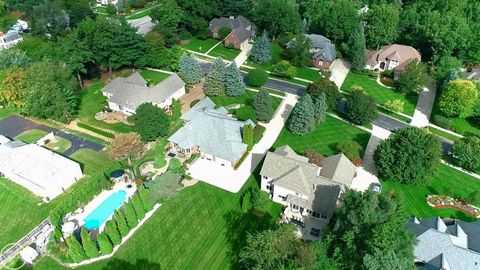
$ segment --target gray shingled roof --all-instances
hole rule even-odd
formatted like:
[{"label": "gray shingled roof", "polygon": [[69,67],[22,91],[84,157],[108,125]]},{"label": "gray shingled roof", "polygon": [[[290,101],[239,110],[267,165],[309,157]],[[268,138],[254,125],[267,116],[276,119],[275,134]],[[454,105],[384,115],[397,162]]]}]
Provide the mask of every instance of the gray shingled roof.
[{"label": "gray shingled roof", "polygon": [[241,43],[247,40],[256,30],[256,26],[251,22],[243,16],[239,15],[238,17],[232,18],[223,17],[217,18],[212,19],[209,23],[209,28],[211,32],[218,31],[220,28],[227,27],[233,30],[230,35],[234,34]]},{"label": "gray shingled roof", "polygon": [[207,97],[203,99],[185,114],[181,118],[186,121],[186,125],[172,135],[168,140],[176,144],[183,149],[189,149],[198,146],[201,151],[232,162],[237,161],[246,150],[247,145],[242,142],[242,135],[241,131],[243,126],[247,124],[255,125],[250,121],[243,122],[227,115],[228,111],[222,107],[214,109],[215,105],[211,99]]},{"label": "gray shingled roof", "polygon": [[237,28],[233,30],[229,35],[234,35],[240,43],[242,43],[250,38],[251,34],[252,33],[248,30],[244,28]]},{"label": "gray shingled roof", "polygon": [[[322,56],[325,60],[330,61],[334,61],[336,57],[336,50],[334,44],[327,38],[321,35],[315,34],[305,34],[303,35],[311,41],[311,46],[314,51],[312,53],[312,59],[316,59]],[[296,40],[292,38],[285,46],[288,48],[296,45]]]},{"label": "gray shingled roof", "polygon": [[412,231],[417,237],[418,242],[414,250],[414,254],[417,262],[423,262],[416,265],[420,269],[440,269],[447,266],[452,270],[461,270],[480,269],[480,254],[478,251],[478,246],[480,231],[480,222],[466,222],[455,220],[447,224],[438,217],[425,219],[410,218],[405,227]]},{"label": "gray shingled roof", "polygon": [[108,102],[115,103],[127,108],[135,110],[143,103],[149,103],[161,104],[180,89],[186,85],[177,74],[173,74],[153,87],[146,86],[147,82],[138,72],[136,72],[126,78],[122,77],[118,77],[104,87],[102,91],[111,95],[108,99]]},{"label": "gray shingled roof", "polygon": [[9,32],[3,36],[0,36],[0,38],[4,40],[5,43],[8,43],[16,40],[23,39],[19,34],[19,33],[15,31],[10,31],[12,32]]}]

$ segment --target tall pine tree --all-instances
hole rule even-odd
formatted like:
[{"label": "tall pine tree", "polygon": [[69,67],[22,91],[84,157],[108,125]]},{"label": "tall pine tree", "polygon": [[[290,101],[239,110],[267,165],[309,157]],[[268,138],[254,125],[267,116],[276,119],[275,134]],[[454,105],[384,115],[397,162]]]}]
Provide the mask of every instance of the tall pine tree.
[{"label": "tall pine tree", "polygon": [[208,96],[219,96],[225,94],[225,85],[224,81],[225,67],[223,61],[223,59],[219,57],[213,62],[211,70],[207,76],[203,87],[204,89],[204,93]]},{"label": "tall pine tree", "polygon": [[69,249],[68,250],[68,254],[73,261],[75,262],[79,262],[85,259],[86,255],[81,244],[80,243],[75,237],[76,236],[71,236],[66,239],[66,242]]},{"label": "tall pine tree", "polygon": [[253,147],[254,143],[253,132],[253,127],[250,125],[244,125],[242,129],[242,142],[246,144],[247,146],[248,151],[250,151]]},{"label": "tall pine tree", "polygon": [[99,252],[97,247],[95,243],[92,239],[88,231],[82,228],[81,233],[82,245],[86,255],[87,255],[87,257],[91,259],[97,257]]},{"label": "tall pine tree", "polygon": [[226,94],[228,96],[240,96],[244,94],[245,92],[245,84],[238,68],[235,62],[234,61],[225,69],[224,80],[225,78]]},{"label": "tall pine tree", "polygon": [[328,109],[328,106],[326,102],[326,97],[324,93],[323,92],[315,99],[314,108],[314,113],[315,119],[317,123],[321,123],[325,121],[326,113]]},{"label": "tall pine tree", "polygon": [[348,46],[347,50],[348,56],[352,63],[352,68],[355,70],[360,70],[364,68],[367,54],[365,37],[363,25],[359,24],[349,38],[347,46]]},{"label": "tall pine tree", "polygon": [[114,245],[117,245],[121,243],[122,239],[117,228],[116,224],[114,220],[108,220],[105,226],[106,228],[106,233],[109,238]]},{"label": "tall pine tree", "polygon": [[306,19],[305,17],[302,21],[300,31],[305,34],[308,34],[309,30],[309,24],[307,20]]},{"label": "tall pine tree", "polygon": [[311,132],[315,129],[314,104],[309,94],[305,94],[305,95],[301,97],[299,101],[294,108],[288,122],[288,128],[293,134],[300,135],[305,135]]},{"label": "tall pine tree", "polygon": [[254,44],[251,51],[250,58],[253,62],[259,63],[263,63],[271,61],[272,57],[271,47],[266,32],[264,31],[262,35]]},{"label": "tall pine tree", "polygon": [[125,215],[128,225],[131,229],[135,227],[138,223],[138,219],[134,210],[132,203],[126,203],[124,207]]},{"label": "tall pine tree", "polygon": [[203,72],[200,65],[196,59],[191,55],[185,53],[180,57],[179,64],[179,76],[188,84],[193,84],[197,83],[201,81],[203,77]]},{"label": "tall pine tree", "polygon": [[128,234],[129,230],[129,228],[125,219],[125,217],[123,213],[118,210],[116,210],[114,214],[114,219],[116,223],[118,230],[119,231],[121,236],[124,237]]},{"label": "tall pine tree", "polygon": [[102,233],[97,235],[97,240],[99,245],[100,251],[103,254],[101,255],[106,255],[112,253],[113,251],[113,246],[111,242],[108,238],[106,234]]},{"label": "tall pine tree", "polygon": [[270,121],[274,112],[273,106],[272,99],[268,92],[265,90],[260,90],[256,95],[254,99],[254,103],[253,105],[256,119],[260,121]]},{"label": "tall pine tree", "polygon": [[139,220],[143,219],[145,215],[145,211],[143,207],[143,205],[138,193],[134,195],[132,199],[132,205]]},{"label": "tall pine tree", "polygon": [[139,189],[139,194],[145,211],[147,212],[151,210],[152,208],[152,204],[149,191],[142,185]]}]

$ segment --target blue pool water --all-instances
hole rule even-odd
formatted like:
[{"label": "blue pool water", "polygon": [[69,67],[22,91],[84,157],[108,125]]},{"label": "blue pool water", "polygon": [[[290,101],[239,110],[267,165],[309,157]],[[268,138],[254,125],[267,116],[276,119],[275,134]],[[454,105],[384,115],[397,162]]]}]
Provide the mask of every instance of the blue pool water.
[{"label": "blue pool water", "polygon": [[114,212],[116,210],[123,204],[127,195],[127,191],[121,190],[112,194],[104,201],[92,212],[84,219],[85,224],[83,225],[87,229],[98,229]]}]

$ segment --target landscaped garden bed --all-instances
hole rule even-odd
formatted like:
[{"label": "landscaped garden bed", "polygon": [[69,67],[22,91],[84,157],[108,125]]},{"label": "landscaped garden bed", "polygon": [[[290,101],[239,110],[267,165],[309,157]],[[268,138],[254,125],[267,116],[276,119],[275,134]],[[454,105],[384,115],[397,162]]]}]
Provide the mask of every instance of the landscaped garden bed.
[{"label": "landscaped garden bed", "polygon": [[473,217],[478,218],[480,214],[480,208],[477,207],[466,202],[462,200],[445,195],[428,195],[427,200],[428,204],[432,207],[439,208],[451,208],[459,210],[464,212],[469,215]]}]

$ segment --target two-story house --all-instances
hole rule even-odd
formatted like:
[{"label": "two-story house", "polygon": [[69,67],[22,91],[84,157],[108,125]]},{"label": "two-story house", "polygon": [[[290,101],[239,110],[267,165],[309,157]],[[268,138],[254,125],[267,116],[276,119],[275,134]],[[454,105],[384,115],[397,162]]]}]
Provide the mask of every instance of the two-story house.
[{"label": "two-story house", "polygon": [[[335,45],[327,38],[321,35],[315,34],[304,34],[305,38],[309,39],[311,47],[310,51],[312,59],[310,64],[314,67],[324,69],[329,69],[336,57],[336,52]],[[285,46],[285,48],[289,48],[296,45],[296,40],[292,38]]]},{"label": "two-story house", "polygon": [[225,46],[232,46],[237,49],[242,50],[248,42],[252,42],[255,36],[256,32],[256,27],[251,21],[240,15],[236,17],[231,16],[227,18],[225,17],[216,18],[212,19],[209,23],[209,28],[212,34],[212,38],[219,38],[219,33],[220,29],[224,28],[228,28],[232,30],[229,35],[225,38],[223,42]]},{"label": "two-story house", "polygon": [[23,39],[18,32],[14,31],[11,31],[6,34],[0,33],[0,50],[5,49],[7,49],[14,46],[19,43],[23,41]]},{"label": "two-story house", "polygon": [[414,48],[410,46],[403,45],[397,44],[390,44],[382,47],[378,50],[368,52],[367,61],[365,68],[378,71],[393,70],[396,77],[403,72],[405,68],[411,61],[415,59],[421,62],[421,56],[419,52]]}]

